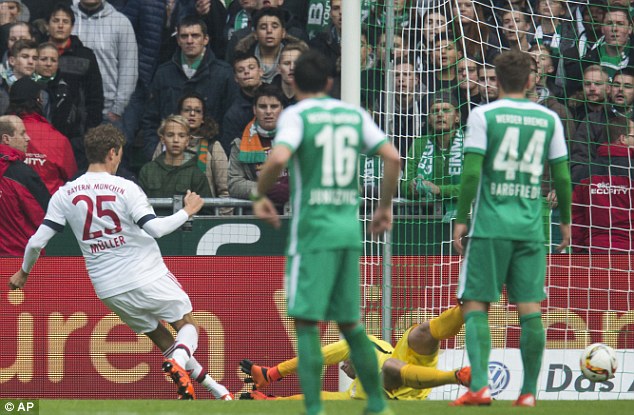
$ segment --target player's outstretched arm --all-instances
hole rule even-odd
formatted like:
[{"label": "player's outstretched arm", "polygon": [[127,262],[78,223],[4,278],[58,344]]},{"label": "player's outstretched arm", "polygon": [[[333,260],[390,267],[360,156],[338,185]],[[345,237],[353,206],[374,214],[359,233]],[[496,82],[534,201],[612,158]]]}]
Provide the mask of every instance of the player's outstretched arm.
[{"label": "player's outstretched arm", "polygon": [[191,216],[199,211],[204,204],[202,198],[196,193],[188,190],[183,200],[184,202],[184,207],[177,212],[169,216],[158,218],[154,215],[142,225],[143,230],[145,231],[154,238],[159,238],[172,232],[182,226],[189,218]]},{"label": "player's outstretched arm", "polygon": [[453,238],[453,244],[456,251],[461,255],[463,254],[463,238],[467,233],[467,220],[471,205],[475,197],[481,173],[484,156],[474,153],[466,153],[464,161],[464,166],[461,181],[461,185],[458,199],[456,219],[454,227]]},{"label": "player's outstretched arm", "polygon": [[20,289],[22,289],[26,283],[29,274],[24,271],[20,268],[17,272],[10,277],[9,282],[9,286],[11,290]]},{"label": "player's outstretched arm", "polygon": [[46,224],[41,224],[35,234],[30,238],[25,249],[23,263],[20,269],[9,278],[9,286],[11,290],[22,289],[26,283],[29,273],[39,257],[41,250],[45,248],[47,244],[56,233],[57,232]]},{"label": "player's outstretched arm", "polygon": [[183,200],[184,204],[183,208],[190,217],[195,214],[199,212],[202,207],[204,206],[204,202],[200,196],[196,193],[188,190]]},{"label": "player's outstretched arm", "polygon": [[386,143],[378,149],[377,154],[382,158],[384,165],[384,176],[382,182],[382,191],[379,204],[374,214],[370,227],[370,234],[377,235],[391,229],[392,223],[392,200],[398,185],[398,178],[400,170],[400,159],[399,154],[395,147],[390,143]]},{"label": "player's outstretched arm", "polygon": [[562,241],[556,248],[558,252],[562,252],[564,250],[570,245],[571,233],[571,202],[572,196],[570,171],[569,170],[567,161],[562,161],[551,165],[551,169],[556,193],[560,211],[560,228],[562,236]]},{"label": "player's outstretched arm", "polygon": [[183,225],[188,220],[190,216],[198,212],[204,203],[198,194],[188,190],[183,200],[184,202],[184,207],[177,212],[169,216],[159,218],[154,215],[149,216],[141,226],[144,231],[154,238],[158,238],[171,233]]}]

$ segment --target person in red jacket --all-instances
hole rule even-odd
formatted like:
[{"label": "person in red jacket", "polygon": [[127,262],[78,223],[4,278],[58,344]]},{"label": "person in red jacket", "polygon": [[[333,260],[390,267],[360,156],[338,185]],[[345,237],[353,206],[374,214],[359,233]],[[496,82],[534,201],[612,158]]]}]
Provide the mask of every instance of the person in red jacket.
[{"label": "person in red jacket", "polygon": [[30,139],[20,118],[13,115],[0,116],[0,210],[2,217],[0,224],[0,256],[22,256],[28,240],[35,232],[43,220],[50,196],[46,187],[36,172],[24,163],[26,149]]},{"label": "person in red jacket", "polygon": [[16,115],[21,118],[30,138],[25,161],[27,165],[31,166],[40,176],[52,195],[58,188],[73,177],[77,171],[76,163],[70,141],[58,131],[44,118],[42,108],[41,85],[26,76],[15,82],[10,89],[10,104],[6,113]]},{"label": "person in red jacket", "polygon": [[572,218],[572,233],[573,251],[580,252],[622,254],[629,254],[634,248],[634,121],[625,117],[610,119],[609,130],[610,143],[598,147],[597,160],[593,162],[591,176],[576,186],[573,193]]}]

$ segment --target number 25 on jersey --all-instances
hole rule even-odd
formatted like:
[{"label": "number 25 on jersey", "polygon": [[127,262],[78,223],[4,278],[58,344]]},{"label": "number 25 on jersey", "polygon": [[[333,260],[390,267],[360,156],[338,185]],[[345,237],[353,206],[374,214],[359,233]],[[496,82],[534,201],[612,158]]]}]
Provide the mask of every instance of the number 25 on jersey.
[{"label": "number 25 on jersey", "polygon": [[[115,234],[122,231],[120,218],[118,216],[115,211],[104,207],[104,203],[112,202],[116,202],[116,195],[97,195],[95,198],[95,202],[89,195],[78,195],[71,201],[75,205],[81,202],[86,203],[86,216],[83,229],[83,240],[87,240],[99,238],[104,234],[109,235]],[[90,231],[95,213],[97,217],[101,218],[106,217],[110,218],[115,226],[112,228],[105,228],[102,230]]]}]

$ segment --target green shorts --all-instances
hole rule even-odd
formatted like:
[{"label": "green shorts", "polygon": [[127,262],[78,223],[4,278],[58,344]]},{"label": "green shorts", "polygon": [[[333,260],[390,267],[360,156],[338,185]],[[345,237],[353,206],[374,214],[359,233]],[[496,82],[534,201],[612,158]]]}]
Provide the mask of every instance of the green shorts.
[{"label": "green shorts", "polygon": [[506,285],[509,303],[540,302],[546,298],[544,286],[546,265],[546,256],[543,242],[503,240],[472,238],[468,243],[460,273],[457,297],[462,301],[470,300],[491,303],[498,301],[504,284]]},{"label": "green shorts", "polygon": [[286,289],[288,312],[289,317],[311,321],[335,321],[339,323],[352,323],[358,321],[360,317],[359,259],[360,249],[338,249],[298,254],[288,257],[286,268]]}]

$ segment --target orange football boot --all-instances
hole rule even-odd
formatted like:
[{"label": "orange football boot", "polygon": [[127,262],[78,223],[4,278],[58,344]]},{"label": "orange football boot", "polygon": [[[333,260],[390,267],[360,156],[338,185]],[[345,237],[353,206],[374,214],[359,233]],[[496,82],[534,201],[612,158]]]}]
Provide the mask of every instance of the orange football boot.
[{"label": "orange football boot", "polygon": [[518,399],[513,403],[513,406],[524,407],[535,407],[536,405],[536,400],[534,395],[530,393],[525,393],[527,394],[520,395]]},{"label": "orange football boot", "polygon": [[163,371],[169,375],[178,388],[178,399],[187,400],[195,400],[196,398],[195,393],[191,379],[187,371],[182,368],[174,359],[165,359],[162,365]]},{"label": "orange football boot", "polygon": [[448,405],[452,406],[485,406],[491,405],[492,400],[489,388],[487,385],[477,392],[468,391],[460,397]]}]

